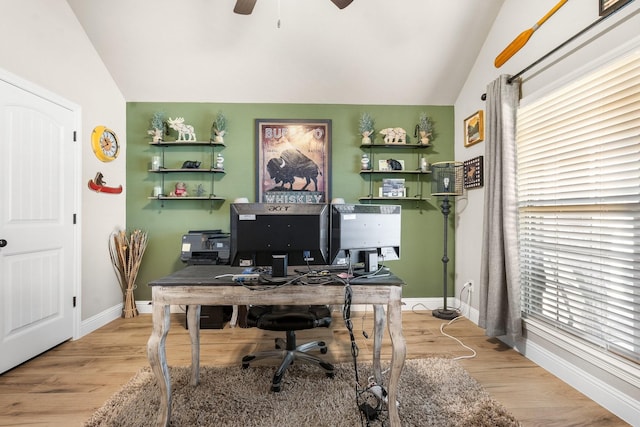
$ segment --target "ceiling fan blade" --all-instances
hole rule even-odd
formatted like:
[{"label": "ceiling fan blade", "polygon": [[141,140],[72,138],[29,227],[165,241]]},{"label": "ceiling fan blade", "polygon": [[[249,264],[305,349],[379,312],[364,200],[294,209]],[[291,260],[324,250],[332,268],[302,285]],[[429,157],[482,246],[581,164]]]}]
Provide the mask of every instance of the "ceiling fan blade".
[{"label": "ceiling fan blade", "polygon": [[340,9],[342,9],[346,7],[351,4],[353,0],[330,0]]},{"label": "ceiling fan blade", "polygon": [[253,10],[256,3],[256,0],[236,0],[236,4],[234,8],[234,12],[238,14],[247,15],[251,14]]}]

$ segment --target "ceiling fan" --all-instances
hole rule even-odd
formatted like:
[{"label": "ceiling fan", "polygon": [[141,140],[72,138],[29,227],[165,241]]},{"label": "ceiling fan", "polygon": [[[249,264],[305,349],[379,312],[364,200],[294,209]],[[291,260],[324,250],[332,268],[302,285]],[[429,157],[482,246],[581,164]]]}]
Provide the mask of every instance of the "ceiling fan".
[{"label": "ceiling fan", "polygon": [[[247,15],[251,14],[255,5],[257,0],[236,0],[236,4],[234,8],[234,12],[238,14]],[[331,0],[340,10],[346,7],[351,4],[353,0]]]}]

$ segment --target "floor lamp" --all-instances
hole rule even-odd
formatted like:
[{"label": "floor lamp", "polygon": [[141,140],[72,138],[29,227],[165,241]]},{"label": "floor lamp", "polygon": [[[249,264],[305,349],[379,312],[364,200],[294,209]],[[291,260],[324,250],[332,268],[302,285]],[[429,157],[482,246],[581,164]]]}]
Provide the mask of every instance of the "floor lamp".
[{"label": "floor lamp", "polygon": [[448,218],[451,206],[449,198],[461,195],[463,191],[463,162],[446,161],[442,162],[433,163],[431,168],[432,176],[432,182],[431,195],[442,197],[441,209],[444,221],[444,254],[442,258],[443,268],[443,296],[444,300],[443,307],[432,311],[433,316],[441,319],[452,320],[460,315],[457,309],[452,309],[447,306],[447,298],[448,288],[447,283],[448,245]]}]

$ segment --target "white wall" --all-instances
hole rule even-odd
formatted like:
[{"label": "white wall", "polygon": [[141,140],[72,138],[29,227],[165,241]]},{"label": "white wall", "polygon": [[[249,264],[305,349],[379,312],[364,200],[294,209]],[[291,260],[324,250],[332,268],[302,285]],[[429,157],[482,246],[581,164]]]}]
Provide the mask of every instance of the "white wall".
[{"label": "white wall", "polygon": [[65,0],[0,0],[2,23],[0,27],[0,67],[51,92],[79,105],[82,110],[82,129],[78,129],[78,144],[82,144],[82,166],[81,170],[82,202],[80,213],[82,262],[80,305],[82,309],[81,316],[83,320],[93,317],[122,302],[121,292],[111,265],[107,245],[109,235],[114,228],[122,228],[125,224],[125,194],[116,195],[98,194],[88,189],[87,183],[99,170],[103,173],[108,185],[125,184],[126,149],[122,148],[118,160],[107,164],[100,162],[93,154],[90,144],[91,130],[98,125],[108,126],[118,134],[122,145],[126,147],[126,107],[125,100],[91,44],[80,24]]},{"label": "white wall", "polygon": [[[516,74],[598,19],[598,1],[569,1],[534,33],[526,45],[498,70],[493,65],[495,57],[521,32],[529,28],[556,4],[556,0],[523,1],[519,0],[506,0],[455,104],[456,135],[455,159],[462,161],[484,154],[486,141],[465,149],[463,142],[463,120],[477,110],[486,108],[480,97],[486,90],[486,85],[502,74]],[[557,331],[550,332],[527,323],[527,339],[514,345],[525,355],[627,421],[640,419],[640,404],[637,398],[639,392],[640,370],[636,365],[592,351],[589,346],[580,345],[569,337],[560,338]],[[523,75],[523,103],[557,85],[582,68],[615,50],[640,36],[640,2],[633,2],[587,32]],[[456,296],[466,281],[474,280],[477,290],[480,274],[480,255],[478,251],[482,237],[483,220],[484,188],[469,191],[456,205]],[[478,309],[478,292],[472,295],[471,306]]]}]

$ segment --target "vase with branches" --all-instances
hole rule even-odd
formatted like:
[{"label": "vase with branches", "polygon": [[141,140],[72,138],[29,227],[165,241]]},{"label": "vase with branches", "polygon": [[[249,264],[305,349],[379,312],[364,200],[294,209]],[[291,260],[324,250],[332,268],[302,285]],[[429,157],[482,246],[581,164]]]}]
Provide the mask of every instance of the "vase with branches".
[{"label": "vase with branches", "polygon": [[135,283],[142,260],[148,241],[147,233],[140,230],[135,230],[128,234],[123,230],[112,232],[109,242],[109,250],[112,264],[114,269],[123,294],[124,303],[123,308],[123,318],[129,318],[136,317],[138,313],[135,302],[134,291],[136,287]]},{"label": "vase with branches", "polygon": [[421,113],[419,118],[419,122],[417,128],[420,138],[419,143],[423,145],[428,145],[432,139],[435,139],[435,133],[433,121],[426,113]]},{"label": "vase with branches", "polygon": [[224,136],[227,131],[227,120],[225,116],[222,112],[218,112],[212,126],[211,133],[211,142],[222,143],[224,142]]},{"label": "vase with branches", "polygon": [[154,144],[163,141],[164,131],[165,126],[164,119],[164,113],[160,112],[154,112],[150,122],[151,126],[147,133],[152,136]]},{"label": "vase with branches", "polygon": [[361,115],[359,123],[359,132],[362,137],[362,144],[371,144],[371,137],[374,133],[375,122],[373,118],[369,113],[366,112]]}]

